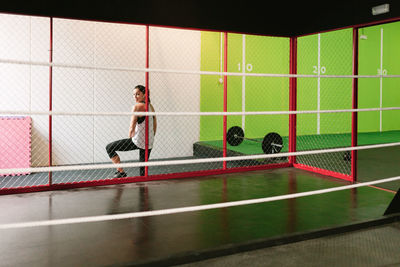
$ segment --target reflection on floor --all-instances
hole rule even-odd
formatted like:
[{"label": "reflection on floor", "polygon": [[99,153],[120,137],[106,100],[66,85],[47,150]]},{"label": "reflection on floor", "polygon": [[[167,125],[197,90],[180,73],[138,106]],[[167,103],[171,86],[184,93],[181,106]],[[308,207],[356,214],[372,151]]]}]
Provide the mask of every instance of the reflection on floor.
[{"label": "reflection on floor", "polygon": [[[338,226],[365,220],[381,218],[389,203],[395,197],[393,193],[369,187],[361,188],[275,202],[169,215],[103,222],[9,230],[0,230],[0,256],[2,264],[9,266],[93,266],[141,262],[166,258],[184,253],[210,250],[223,246],[231,246],[256,240],[280,237],[313,230]],[[71,190],[15,195],[0,196],[0,224],[24,221],[31,221],[111,214],[201,205],[229,201],[259,198],[334,187],[348,184],[343,181],[291,168],[259,171],[196,178]]]}]

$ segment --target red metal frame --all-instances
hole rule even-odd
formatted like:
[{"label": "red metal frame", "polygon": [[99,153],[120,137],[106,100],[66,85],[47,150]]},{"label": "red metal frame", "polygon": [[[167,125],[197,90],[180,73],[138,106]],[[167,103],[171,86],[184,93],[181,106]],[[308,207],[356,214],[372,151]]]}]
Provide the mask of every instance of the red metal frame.
[{"label": "red metal frame", "polygon": [[[303,164],[297,164],[293,160],[293,166],[297,168],[321,174],[353,182],[357,181],[357,150],[353,150],[351,153],[351,171],[350,175],[336,172],[324,169],[314,167]],[[353,75],[358,75],[358,28],[353,28]],[[351,143],[352,147],[357,146],[357,135],[358,131],[357,124],[357,112],[352,112]],[[352,108],[357,110],[358,104],[358,79],[353,77],[352,94]],[[291,129],[295,135],[296,131],[292,128],[296,125],[295,124],[291,124]]]},{"label": "red metal frame", "polygon": [[[358,75],[358,42],[359,41],[358,34],[358,28],[353,28],[353,75]],[[358,139],[357,141],[358,131],[358,112],[352,112],[352,124],[351,143],[352,147],[358,146]],[[353,182],[357,182],[357,161],[358,151],[354,149],[351,153],[351,177]],[[352,91],[352,108],[357,110],[358,106],[358,78],[353,78]]]},{"label": "red metal frame", "polygon": [[[290,161],[294,167],[305,170],[342,179],[353,182],[357,182],[358,155],[358,151],[354,149],[351,153],[351,171],[350,175],[335,172],[327,170],[304,165],[305,164],[296,164],[294,160]],[[353,75],[358,75],[358,49],[359,37],[358,30],[363,27],[367,27],[400,21],[400,18],[393,18],[389,19],[356,25],[353,26]],[[352,116],[351,146],[354,147],[358,145],[357,134],[358,136],[358,113],[353,111]],[[352,91],[352,108],[357,110],[358,106],[358,78],[353,78]],[[289,143],[291,139],[293,141],[289,144],[289,149],[294,149],[290,146],[296,141],[290,138],[290,136],[295,136],[296,130],[296,124],[292,122],[289,129],[290,133],[289,140]],[[325,31],[303,35],[297,36],[300,37],[339,30],[344,29],[348,29],[351,27],[344,27],[340,28],[332,29]],[[291,42],[291,62],[292,68],[294,60],[292,50],[292,37]],[[295,84],[291,83],[291,89],[293,92]],[[291,94],[291,102],[294,101],[292,97],[296,97]],[[292,72],[295,70],[291,68]],[[292,130],[294,133],[290,134]],[[297,47],[295,51],[297,52]],[[295,143],[294,148],[295,150]]]},{"label": "red metal frame", "polygon": [[[247,166],[235,168],[226,168],[226,162],[223,162],[223,168],[211,170],[190,172],[155,175],[148,175],[148,167],[145,167],[145,177],[130,177],[119,179],[90,181],[60,184],[52,184],[52,173],[49,171],[49,184],[47,185],[0,189],[0,195],[5,194],[35,192],[51,190],[65,189],[106,185],[158,180],[171,179],[223,174],[246,171],[271,169],[276,168],[293,167],[354,182],[357,177],[357,151],[352,151],[352,163],[351,175],[344,174],[331,171],[308,166],[301,164],[297,164],[295,156],[289,157],[289,163],[284,163],[254,166]],[[393,22],[400,20],[399,17],[390,19],[357,25],[353,26],[353,74],[358,75],[358,28]],[[306,36],[311,34],[296,36],[290,38],[290,74],[297,74],[297,41],[298,37]],[[289,152],[296,152],[296,113],[289,115]],[[293,111],[297,110],[297,78],[290,78],[289,110]],[[221,32],[216,30],[198,29],[191,29],[180,27],[172,27],[160,25],[150,25],[146,25],[146,68],[149,68],[149,27],[162,27],[189,30],[200,30],[214,32]],[[352,146],[357,146],[357,112],[352,112]],[[52,166],[52,116],[49,114],[49,166]],[[352,107],[357,109],[358,93],[357,89],[358,82],[358,78],[353,78],[353,94]],[[49,62],[53,63],[53,17],[50,17],[50,54]],[[224,72],[227,72],[228,33],[224,31]],[[50,65],[49,70],[49,111],[52,111],[52,68]],[[226,140],[227,116],[225,115],[223,119],[223,137],[224,141],[223,156],[226,157]],[[227,112],[227,75],[224,75],[224,111]],[[145,72],[146,87],[149,93],[149,72]],[[148,133],[146,133],[146,153],[145,160],[148,161]],[[325,32],[351,28],[349,27],[342,27],[344,28],[332,29]],[[148,111],[148,93],[146,96],[146,111]],[[128,24],[134,24],[132,23],[112,21],[115,23]],[[148,128],[148,120],[146,117],[146,128]]]},{"label": "red metal frame", "polygon": [[[350,175],[310,166],[304,164],[300,164],[296,163],[296,156],[290,156],[289,161],[290,165],[296,168],[304,170],[350,181],[354,181],[356,174],[356,167],[353,166],[356,166],[356,156],[352,156],[352,169],[352,174]],[[289,152],[296,152],[296,145],[297,133],[296,129],[297,121],[297,114],[289,114]],[[297,38],[293,36],[290,40],[290,74],[297,74]],[[290,78],[289,105],[289,111],[297,111],[297,78]],[[356,140],[357,136],[357,127],[353,124],[357,122],[355,120],[352,121],[352,146],[356,146],[357,142]],[[357,108],[357,105],[354,106],[354,101],[357,101],[354,96],[355,91],[356,92],[357,88],[353,86],[353,108]],[[358,64],[353,57],[353,68],[356,68]],[[353,117],[357,118],[357,113],[352,113]],[[356,49],[353,44],[353,50]],[[353,141],[355,135],[355,144]]]},{"label": "red metal frame", "polygon": [[341,173],[328,170],[310,166],[296,163],[296,164],[293,165],[293,167],[304,170],[316,173],[341,179],[349,181],[353,181],[351,175]]},{"label": "red metal frame", "polygon": [[234,173],[248,171],[265,170],[270,169],[291,167],[289,163],[279,163],[275,164],[252,166],[233,168],[229,168],[225,170],[221,169],[187,172],[166,174],[150,175],[146,177],[144,176],[120,178],[118,179],[96,180],[67,183],[63,183],[48,185],[43,185],[24,187],[9,188],[5,188],[0,190],[0,195],[37,192],[53,190],[63,190],[77,188],[112,185],[119,184],[134,183],[139,182],[163,180],[170,179],[177,179],[197,177],[215,175]]},{"label": "red metal frame", "polygon": [[[149,157],[149,152],[148,148],[149,140],[149,120],[148,116],[146,116],[145,121],[145,130],[146,128],[145,135],[145,162],[147,162]],[[145,76],[145,82],[146,92],[145,107],[145,111],[148,112],[149,108],[149,95],[150,91],[149,86],[149,73],[150,72],[146,71]],[[149,66],[149,26],[146,26],[146,67],[148,70]],[[149,176],[148,175],[148,168],[149,167],[145,166],[145,177]]]}]

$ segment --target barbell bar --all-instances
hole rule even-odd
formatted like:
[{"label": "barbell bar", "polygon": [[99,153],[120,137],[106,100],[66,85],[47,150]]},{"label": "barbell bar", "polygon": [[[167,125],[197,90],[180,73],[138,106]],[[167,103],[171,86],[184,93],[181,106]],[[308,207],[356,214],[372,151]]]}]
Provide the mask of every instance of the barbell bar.
[{"label": "barbell bar", "polygon": [[277,133],[273,132],[269,133],[264,136],[263,141],[260,141],[256,139],[250,138],[248,138],[244,136],[244,132],[241,127],[237,126],[233,126],[228,130],[227,135],[227,142],[232,146],[236,146],[240,145],[243,141],[243,140],[247,140],[259,143],[263,144],[262,145],[262,149],[265,154],[268,154],[279,153],[283,147],[283,141],[281,136]]}]

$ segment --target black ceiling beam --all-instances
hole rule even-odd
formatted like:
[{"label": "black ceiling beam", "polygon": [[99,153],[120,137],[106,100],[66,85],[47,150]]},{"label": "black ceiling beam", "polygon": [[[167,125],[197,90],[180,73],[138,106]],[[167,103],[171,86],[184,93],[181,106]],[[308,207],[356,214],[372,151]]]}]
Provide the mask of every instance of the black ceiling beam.
[{"label": "black ceiling beam", "polygon": [[[263,1],[245,0],[241,2],[221,0],[203,0],[199,1],[181,0],[115,0],[111,1],[43,0],[30,1],[14,0],[3,0],[0,5],[0,12],[31,15],[77,19],[144,24],[200,29],[281,36],[295,36],[389,19],[400,17],[400,0],[360,0],[312,1]],[[371,7],[385,3],[390,3],[390,12],[382,15],[372,16]]]}]

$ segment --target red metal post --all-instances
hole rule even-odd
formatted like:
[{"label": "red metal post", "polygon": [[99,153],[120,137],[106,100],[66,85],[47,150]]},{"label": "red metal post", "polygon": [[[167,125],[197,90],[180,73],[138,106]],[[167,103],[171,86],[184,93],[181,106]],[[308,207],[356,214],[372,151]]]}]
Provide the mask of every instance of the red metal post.
[{"label": "red metal post", "polygon": [[[226,136],[227,130],[227,117],[225,114],[223,117],[223,157],[227,157],[227,148],[226,144],[227,140]],[[223,111],[227,113],[227,75],[224,75],[224,79],[223,98]],[[227,65],[228,67],[227,60],[227,52],[228,44],[227,46],[228,40],[228,35],[226,31],[224,34],[224,72],[227,72]],[[226,161],[224,161],[223,164],[224,171],[227,167]]]},{"label": "red metal post", "polygon": [[[49,150],[48,148],[49,156],[49,167],[53,166],[52,165],[52,115],[49,115],[49,137],[48,135],[49,141]],[[49,64],[53,63],[53,19],[54,18],[50,17],[50,35],[49,60]],[[49,69],[49,110],[51,113],[52,109],[52,83],[52,66],[50,66]],[[48,174],[49,186],[53,185],[52,184],[52,174],[51,170]]]},{"label": "red metal post", "polygon": [[308,165],[295,163],[293,166],[298,169],[300,169],[312,172],[321,174],[327,176],[329,176],[341,179],[348,181],[352,181],[352,179],[351,175],[338,172],[332,171],[326,169],[322,169],[317,167],[309,166]]},{"label": "red metal post", "polygon": [[[289,114],[289,152],[296,152],[296,137],[297,114]],[[297,78],[291,76],[289,87],[289,111],[297,111]],[[297,74],[297,38],[293,36],[290,40],[290,74]],[[292,165],[296,163],[296,156],[289,156],[289,163]]]},{"label": "red metal post", "polygon": [[[358,34],[358,28],[354,26],[353,31],[353,75],[358,75],[358,39],[359,41]],[[358,112],[352,112],[352,123],[351,144],[353,148],[358,145],[357,135],[358,133]],[[351,151],[351,177],[353,182],[357,182],[357,158],[358,154],[356,150]],[[353,78],[352,99],[352,108],[357,110],[358,106],[358,78]]]},{"label": "red metal post", "polygon": [[[148,145],[149,143],[149,136],[148,131],[149,133],[149,125],[148,116],[146,116],[145,123],[145,130],[146,128],[145,135],[145,162],[147,162],[149,157]],[[145,111],[148,112],[149,108],[149,92],[150,94],[149,85],[149,73],[150,72],[146,71],[145,76],[145,86],[147,91],[146,96],[145,103]],[[149,27],[147,24],[146,29],[146,68],[149,68]],[[145,170],[145,177],[149,176],[148,175],[148,168],[146,165]]]}]

